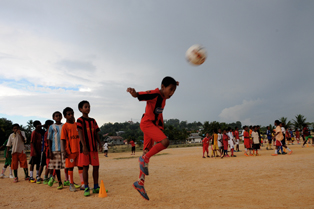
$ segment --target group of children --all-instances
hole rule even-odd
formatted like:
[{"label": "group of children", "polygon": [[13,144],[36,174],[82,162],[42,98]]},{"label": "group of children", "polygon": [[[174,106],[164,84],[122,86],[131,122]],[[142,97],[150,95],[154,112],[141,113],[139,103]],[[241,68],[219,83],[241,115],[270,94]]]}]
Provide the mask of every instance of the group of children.
[{"label": "group of children", "polygon": [[[228,148],[229,148],[231,153],[230,157],[236,157],[233,152],[239,152],[239,141],[240,143],[238,127],[237,126],[234,130],[230,127],[224,130],[218,129],[213,129],[213,135],[210,137],[208,132],[202,141],[203,149],[203,158],[206,158],[204,153],[207,153],[207,157],[229,157]],[[271,146],[273,141],[276,148],[275,154],[273,156],[280,154],[292,154],[293,151],[287,147],[286,142],[293,144],[294,138],[294,134],[292,130],[284,128],[285,124],[280,122],[277,119],[275,122],[276,129],[271,132],[270,127],[267,127],[266,135],[268,140],[267,150],[272,150]],[[244,156],[260,156],[259,151],[262,144],[263,146],[263,138],[260,132],[260,126],[243,126],[242,138],[244,142],[244,149],[245,147]],[[307,124],[304,125],[303,134],[304,142],[303,146],[313,138],[307,128]],[[300,133],[297,129],[295,135],[299,145],[300,137]],[[211,142],[211,156],[209,156],[209,151],[208,149]],[[284,152],[288,149],[288,153]],[[312,139],[312,144],[314,143]]]},{"label": "group of children", "polygon": [[[32,183],[45,184],[51,187],[54,183],[58,183],[57,189],[61,189],[65,186],[69,186],[69,190],[74,193],[77,189],[84,190],[84,196],[90,196],[90,191],[88,179],[88,172],[90,163],[93,167],[93,176],[94,184],[93,193],[99,193],[100,188],[98,183],[99,173],[99,169],[98,146],[100,150],[99,128],[95,119],[89,117],[90,105],[88,101],[81,101],[78,105],[78,109],[83,115],[75,121],[73,108],[67,107],[63,110],[63,115],[66,119],[66,123],[61,124],[62,116],[61,112],[57,111],[52,114],[52,118],[55,122],[51,120],[47,120],[43,126],[37,120],[33,122],[35,129],[32,133],[31,137],[30,168],[30,172],[28,172],[27,158],[25,152],[24,145],[27,141],[25,133],[21,131],[18,124],[13,124],[13,132],[3,146],[5,146],[5,155],[6,161],[0,177],[5,177],[4,173],[7,167],[11,165],[11,167],[14,172],[14,178],[10,170],[10,177],[14,179],[14,183],[19,182],[17,171],[19,162],[20,167],[24,169],[25,176],[25,180],[29,180]],[[74,183],[73,176],[74,167],[78,167],[78,171],[81,182],[81,185]],[[63,184],[61,178],[61,170],[64,169],[65,179]],[[33,171],[36,164],[36,178],[33,178]],[[40,177],[45,166],[44,180]],[[42,127],[46,129],[44,135]],[[57,181],[54,180],[57,175]]]},{"label": "group of children", "polygon": [[[213,135],[209,137],[209,133],[206,133],[206,137],[202,140],[203,148],[203,158],[205,158],[204,154],[207,153],[207,157],[222,157],[220,158],[226,157],[235,157],[237,156],[233,153],[235,152],[239,152],[239,141],[240,143],[239,134],[238,127],[235,127],[234,131],[233,129],[229,127],[229,128],[221,130],[222,129],[214,129],[213,131]],[[211,156],[209,156],[209,153],[208,148],[211,141],[211,147],[212,153],[211,151]],[[230,149],[231,155],[229,156],[228,151],[228,146]],[[219,151],[219,156],[218,154]]]}]

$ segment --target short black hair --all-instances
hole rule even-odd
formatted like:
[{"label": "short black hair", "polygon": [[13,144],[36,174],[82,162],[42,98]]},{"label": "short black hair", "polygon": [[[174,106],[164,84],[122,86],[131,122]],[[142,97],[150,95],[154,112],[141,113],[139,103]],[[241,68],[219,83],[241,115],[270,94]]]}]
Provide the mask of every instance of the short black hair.
[{"label": "short black hair", "polygon": [[[48,129],[48,126],[52,125],[54,122],[51,120],[46,120],[45,123],[44,127],[47,129]],[[59,113],[61,114],[60,111]]]},{"label": "short black hair", "polygon": [[16,123],[12,125],[12,128],[16,127],[19,128],[20,127],[19,124]]},{"label": "short black hair", "polygon": [[61,112],[57,111],[55,111],[52,115],[52,120],[56,114],[58,114],[62,115]]},{"label": "short black hair", "polygon": [[243,126],[243,130],[244,129],[248,126]]},{"label": "short black hair", "polygon": [[79,101],[78,108],[80,111],[80,108],[83,108],[84,104],[87,104],[85,103],[90,104],[88,101],[84,100],[80,102]]},{"label": "short black hair", "polygon": [[70,111],[74,112],[72,108],[68,107],[67,107],[63,110],[63,114],[65,118],[66,116],[66,114],[69,110]]},{"label": "short black hair", "polygon": [[41,125],[41,122],[37,120],[36,119],[33,123],[33,126],[36,128],[37,125]]},{"label": "short black hair", "polygon": [[279,125],[281,122],[279,120],[275,120],[275,122],[273,122],[277,125]]},{"label": "short black hair", "polygon": [[229,131],[233,128],[229,127],[228,126],[227,131]]},{"label": "short black hair", "polygon": [[176,80],[169,76],[168,76],[164,78],[163,79],[161,84],[165,86],[166,87],[167,87],[172,84],[175,86],[177,85],[177,84]]},{"label": "short black hair", "polygon": [[214,128],[213,131],[214,133],[218,133],[218,132],[217,128]]}]

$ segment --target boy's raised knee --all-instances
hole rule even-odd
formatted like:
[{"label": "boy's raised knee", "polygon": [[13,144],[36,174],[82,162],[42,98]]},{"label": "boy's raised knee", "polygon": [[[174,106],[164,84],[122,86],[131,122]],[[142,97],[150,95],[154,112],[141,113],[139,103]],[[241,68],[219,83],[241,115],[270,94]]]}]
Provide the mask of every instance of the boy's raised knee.
[{"label": "boy's raised knee", "polygon": [[170,143],[168,138],[164,139],[161,141],[161,142],[163,146],[167,148],[169,146],[169,142]]}]

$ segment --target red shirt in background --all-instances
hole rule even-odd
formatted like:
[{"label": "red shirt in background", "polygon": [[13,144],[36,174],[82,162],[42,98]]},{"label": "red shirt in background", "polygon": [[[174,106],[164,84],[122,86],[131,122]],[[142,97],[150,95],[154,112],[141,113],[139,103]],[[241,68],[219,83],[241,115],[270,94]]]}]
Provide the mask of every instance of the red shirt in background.
[{"label": "red shirt in background", "polygon": [[133,140],[131,140],[130,143],[132,146],[133,147],[135,147],[135,144]]},{"label": "red shirt in background", "polygon": [[228,150],[228,143],[229,137],[225,134],[223,134],[223,140],[224,150]]},{"label": "red shirt in background", "polygon": [[300,133],[297,129],[296,134],[296,138],[300,138]]},{"label": "red shirt in background", "polygon": [[31,143],[33,143],[33,146],[31,146],[31,154],[29,155],[34,156],[35,156],[35,149],[36,151],[37,157],[40,157],[41,151],[41,147],[42,137],[40,133],[34,130],[31,135]]},{"label": "red shirt in background", "polygon": [[209,138],[205,137],[202,141],[203,143],[203,147],[208,147],[209,145]]},{"label": "red shirt in background", "polygon": [[239,139],[239,133],[236,129],[236,131],[234,131],[235,137],[237,139]]}]

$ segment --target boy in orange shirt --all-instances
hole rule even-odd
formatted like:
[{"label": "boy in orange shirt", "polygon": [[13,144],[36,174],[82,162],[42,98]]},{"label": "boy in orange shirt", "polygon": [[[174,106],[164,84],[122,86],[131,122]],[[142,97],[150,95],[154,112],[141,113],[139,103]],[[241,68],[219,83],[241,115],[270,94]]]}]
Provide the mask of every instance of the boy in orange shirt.
[{"label": "boy in orange shirt", "polygon": [[[80,140],[77,128],[77,125],[75,121],[73,108],[67,107],[63,110],[63,114],[66,119],[66,123],[62,126],[61,134],[61,138],[63,149],[62,151],[63,155],[66,159],[65,165],[68,170],[69,179],[70,183],[70,188],[68,189],[72,192],[76,192],[76,188],[80,188],[80,186],[74,183],[73,176],[73,170],[74,166],[78,166],[78,161],[79,157],[80,145],[79,147]],[[79,174],[83,173],[82,172],[81,173],[79,169]]]},{"label": "boy in orange shirt", "polygon": [[[134,97],[139,99],[139,101],[147,101],[146,109],[144,114],[141,120],[140,127],[144,134],[144,154],[139,158],[140,166],[140,173],[138,181],[134,182],[133,186],[140,194],[144,199],[149,200],[149,198],[146,192],[144,187],[145,175],[148,175],[148,165],[150,157],[156,154],[165,149],[169,146],[169,140],[165,134],[161,131],[164,129],[163,118],[162,112],[165,106],[166,100],[171,98],[180,82],[175,81],[172,77],[165,77],[162,81],[160,89],[156,88],[155,90],[140,92],[136,92],[134,88],[128,88],[127,91]],[[157,144],[153,145],[155,141]]]}]

